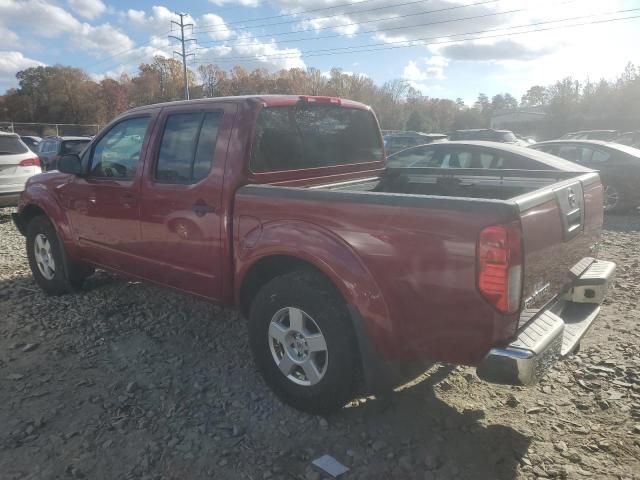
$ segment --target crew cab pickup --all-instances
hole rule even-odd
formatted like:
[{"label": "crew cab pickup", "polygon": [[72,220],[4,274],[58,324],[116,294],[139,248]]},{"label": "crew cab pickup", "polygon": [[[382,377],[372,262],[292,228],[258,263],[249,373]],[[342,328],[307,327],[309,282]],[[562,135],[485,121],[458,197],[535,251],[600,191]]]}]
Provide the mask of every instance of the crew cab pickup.
[{"label": "crew cab pickup", "polygon": [[[547,154],[515,146],[461,141],[444,165],[473,168],[386,168],[383,144],[376,117],[368,106],[338,98],[297,96],[251,96],[166,103],[133,109],[115,120],[93,139],[81,156],[62,156],[58,170],[35,176],[28,183],[13,221],[26,237],[28,259],[36,282],[45,292],[56,295],[77,290],[96,267],[185,292],[217,304],[237,306],[248,322],[249,344],[257,367],[270,387],[287,403],[310,412],[325,412],[341,407],[356,395],[390,388],[415,368],[439,362],[476,366],[479,377],[494,383],[529,385],[541,377],[551,364],[572,352],[597,317],[616,265],[596,258],[603,216],[602,187],[597,173]],[[484,164],[487,154],[501,157]],[[485,165],[500,165],[501,169],[481,168]]]}]

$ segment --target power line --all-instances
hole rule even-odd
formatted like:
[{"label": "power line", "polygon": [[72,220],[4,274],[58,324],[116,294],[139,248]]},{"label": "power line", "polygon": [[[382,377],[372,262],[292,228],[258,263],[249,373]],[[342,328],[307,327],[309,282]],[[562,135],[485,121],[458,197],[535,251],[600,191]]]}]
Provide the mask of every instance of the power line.
[{"label": "power line", "polygon": [[[343,49],[350,48],[361,48],[360,50],[344,51],[341,52],[336,49],[325,49],[300,52],[300,54],[264,55],[240,56],[217,59],[222,62],[235,61],[245,59],[259,60],[266,59],[285,59],[303,57],[328,56],[346,54],[371,52],[413,47],[418,46],[424,46],[441,45],[486,39],[496,38],[543,32],[565,28],[571,28],[640,18],[640,15],[594,21],[568,25],[561,25],[541,29],[537,29],[519,32],[512,32],[486,36],[482,36],[455,40],[445,40],[453,36],[468,35],[479,33],[489,33],[496,30],[491,30],[476,32],[470,32],[438,37],[433,37],[404,41],[401,43],[413,43],[408,45],[389,45],[395,42],[380,44],[375,44],[363,45],[355,47],[342,47]],[[506,29],[523,28],[549,22],[539,22],[537,23],[515,27],[506,27],[502,30]],[[611,12],[610,14],[627,12],[640,10],[640,8]],[[446,39],[441,42],[421,43],[423,42],[437,39]],[[571,21],[572,19],[553,20],[552,23]],[[383,45],[385,46],[377,48],[362,48]],[[200,61],[195,64],[204,64],[210,62],[204,61]],[[595,15],[589,15],[582,18],[592,17]]]},{"label": "power line", "polygon": [[[522,8],[513,10],[471,16],[445,20],[436,21],[413,25],[406,25],[381,29],[377,29],[361,32],[358,35],[370,33],[384,33],[388,31],[396,30],[400,29],[405,30],[417,27],[422,27],[456,22],[490,17],[515,13],[519,13],[524,11],[533,10],[530,8]],[[342,33],[321,37],[308,37],[304,39],[278,40],[279,43],[286,43],[300,41],[328,38],[333,38],[351,35]],[[253,36],[254,39],[266,37],[278,37],[278,33],[273,35],[267,35]],[[247,43],[234,43],[233,46],[252,45],[253,43],[249,42]],[[567,0],[559,4],[573,3],[578,0]],[[215,43],[213,40],[209,42],[201,42],[200,45]],[[422,13],[434,13],[442,10],[434,10]],[[299,32],[285,32],[281,35],[286,35]],[[325,27],[328,28],[337,28],[335,27]],[[459,7],[451,7],[454,8],[461,8]],[[450,8],[445,9],[449,10]]]},{"label": "power line", "polygon": [[184,97],[187,101],[189,98],[189,91],[187,69],[187,57],[193,55],[195,58],[195,53],[186,53],[186,44],[190,42],[197,42],[194,38],[185,39],[184,29],[188,27],[193,27],[193,23],[185,24],[183,19],[189,15],[185,13],[179,13],[175,12],[180,18],[179,22],[172,20],[170,25],[177,25],[180,29],[180,37],[170,35],[169,38],[179,41],[181,45],[181,52],[174,51],[173,53],[181,57],[183,66]]},{"label": "power line", "polygon": [[[318,28],[314,30],[323,30],[329,28],[336,28],[375,22],[397,19],[426,14],[472,7],[502,1],[500,0],[486,0],[470,4],[460,5],[422,12],[400,15],[359,22],[348,23],[344,24]],[[240,27],[236,27],[236,30],[243,30],[264,27],[269,27],[273,26],[294,24],[300,22],[297,18],[296,20],[255,25]],[[363,13],[384,8],[388,8],[408,5],[418,3],[424,3],[432,0],[414,0],[414,1],[388,6],[349,12],[349,14]],[[211,33],[221,31],[226,31],[226,27],[223,29],[221,28],[209,30],[198,30],[198,33]],[[330,16],[310,18],[309,21],[336,17],[333,15]]]},{"label": "power line", "polygon": [[[226,25],[230,25],[248,22],[261,21],[280,18],[293,17],[315,12],[339,8],[345,8],[365,3],[368,3],[381,0],[360,0],[353,2],[348,2],[344,4],[340,4],[306,10],[295,12],[264,17],[258,17],[251,19],[245,19],[226,23]],[[398,4],[396,5],[391,5],[377,8],[379,9],[395,7],[405,5],[405,4]],[[406,4],[419,3],[432,0],[415,0],[417,1],[407,2]],[[210,26],[216,26],[214,23],[209,25],[203,25],[195,28],[197,29],[204,28]],[[342,12],[345,13],[359,13],[357,12]],[[329,17],[317,17],[320,18],[331,18]],[[257,27],[256,25],[249,28]],[[338,15],[335,14],[331,16]]]}]

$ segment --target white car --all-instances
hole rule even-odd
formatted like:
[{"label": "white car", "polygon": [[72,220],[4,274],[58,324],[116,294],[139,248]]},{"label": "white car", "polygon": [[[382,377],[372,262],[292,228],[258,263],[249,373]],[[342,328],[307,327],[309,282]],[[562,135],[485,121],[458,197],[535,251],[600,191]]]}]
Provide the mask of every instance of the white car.
[{"label": "white car", "polygon": [[24,190],[26,182],[31,176],[42,172],[39,157],[34,153],[25,145],[17,134],[2,132],[0,130],[0,207],[14,206],[17,205],[21,192]]}]

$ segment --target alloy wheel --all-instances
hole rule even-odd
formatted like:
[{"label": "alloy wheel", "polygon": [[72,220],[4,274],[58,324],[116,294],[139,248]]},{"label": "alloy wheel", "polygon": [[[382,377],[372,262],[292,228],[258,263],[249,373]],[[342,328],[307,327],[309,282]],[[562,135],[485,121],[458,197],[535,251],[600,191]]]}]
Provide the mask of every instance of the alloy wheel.
[{"label": "alloy wheel", "polygon": [[313,318],[299,308],[287,307],[276,312],[273,316],[269,325],[268,338],[271,354],[278,368],[290,381],[303,386],[312,386],[321,381],[327,371],[328,361],[328,351],[325,338],[318,325]]},{"label": "alloy wheel", "polygon": [[46,280],[50,280],[54,279],[56,266],[52,253],[51,243],[45,235],[41,233],[35,236],[34,247],[34,255],[39,271]]}]

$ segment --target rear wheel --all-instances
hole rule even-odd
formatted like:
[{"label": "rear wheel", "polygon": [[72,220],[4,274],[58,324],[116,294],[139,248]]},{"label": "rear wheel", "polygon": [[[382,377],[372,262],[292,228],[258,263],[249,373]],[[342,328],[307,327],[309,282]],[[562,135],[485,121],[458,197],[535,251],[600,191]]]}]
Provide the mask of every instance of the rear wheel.
[{"label": "rear wheel", "polygon": [[609,212],[621,211],[623,207],[621,195],[618,189],[611,185],[604,185],[603,193],[604,211]]},{"label": "rear wheel", "polygon": [[320,275],[310,271],[296,271],[273,279],[260,290],[251,306],[249,318],[249,331],[251,347],[256,365],[269,387],[286,403],[302,411],[317,414],[329,413],[340,408],[351,399],[357,386],[359,367],[358,351],[353,330],[345,303],[331,283]]},{"label": "rear wheel", "polygon": [[51,222],[45,216],[37,216],[28,223],[26,239],[27,247],[27,255],[32,273],[37,284],[49,295],[60,295],[80,288],[86,277],[93,273],[93,269],[87,266],[67,261],[63,247]]}]

